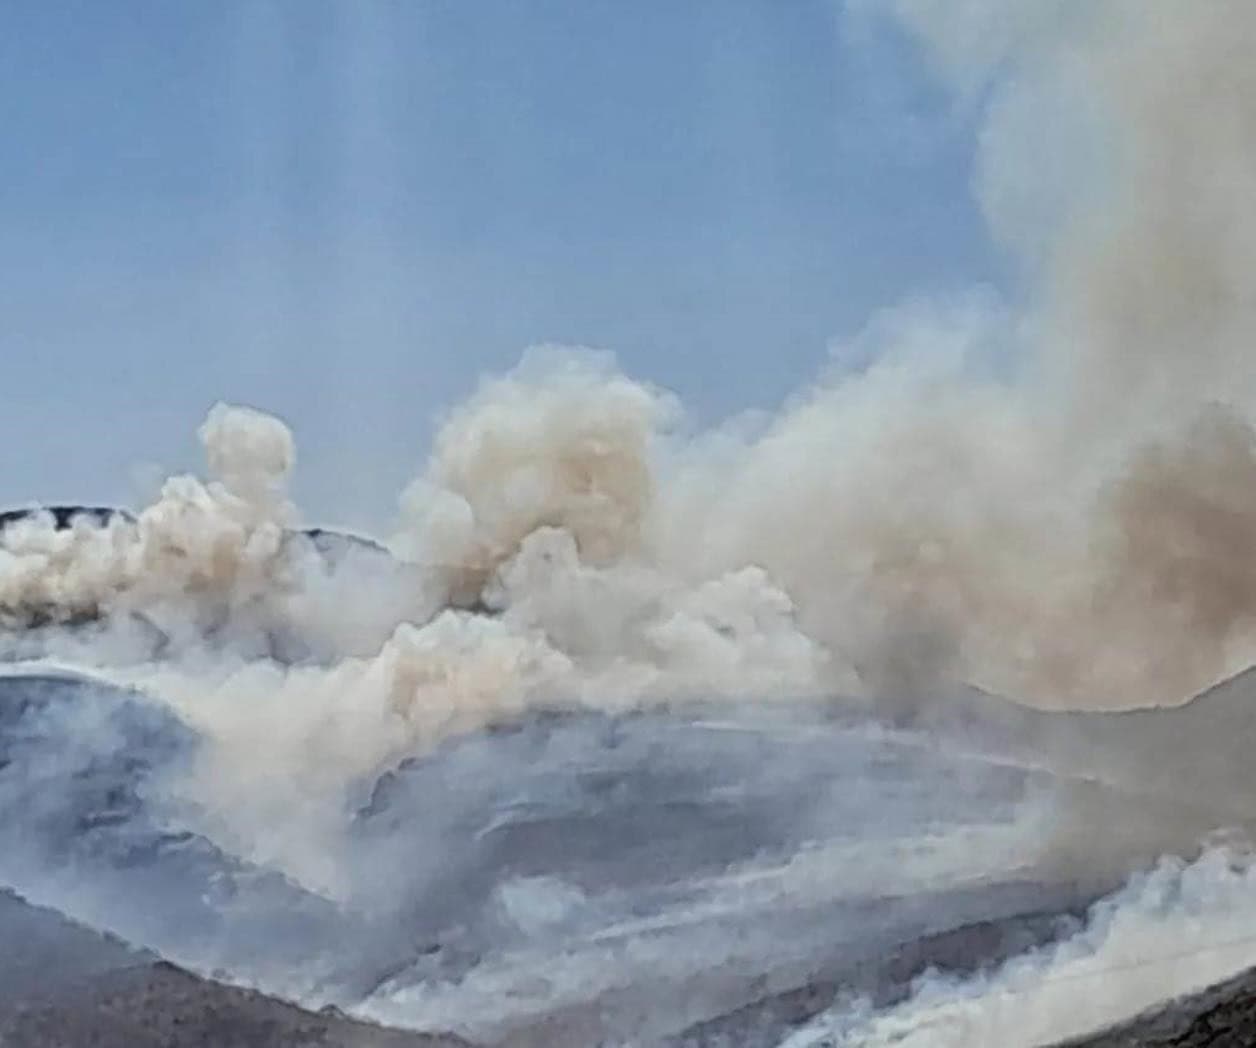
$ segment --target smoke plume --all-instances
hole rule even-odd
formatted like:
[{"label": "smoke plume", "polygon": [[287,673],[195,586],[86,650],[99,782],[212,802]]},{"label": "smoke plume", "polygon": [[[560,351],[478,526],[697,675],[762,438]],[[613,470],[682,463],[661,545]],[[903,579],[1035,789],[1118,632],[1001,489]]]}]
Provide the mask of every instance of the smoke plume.
[{"label": "smoke plume", "polygon": [[[1256,372],[1249,360],[1256,327],[1256,64],[1256,7],[1243,1],[892,0],[888,8],[980,125],[974,188],[994,238],[1014,261],[1019,283],[1004,300],[986,290],[944,301],[909,300],[884,312],[779,410],[696,433],[675,396],[622,373],[608,354],[549,348],[530,351],[510,373],[489,377],[446,417],[383,545],[306,532],[286,486],[297,461],[293,436],[282,422],[254,409],[216,405],[201,428],[208,478],[174,477],[133,517],[81,518],[64,528],[48,513],[6,522],[0,532],[0,604],[8,659],[81,665],[162,699],[204,743],[177,789],[207,840],[332,899],[353,897],[347,836],[355,804],[383,772],[469,732],[541,709],[623,711],[693,702],[857,699],[884,714],[964,683],[1051,708],[1175,704],[1256,660]],[[1056,992],[1040,974],[1072,963],[1069,947],[1027,963],[1032,992],[1050,1005]],[[1172,878],[1247,888],[1251,877],[1208,865]],[[1124,924],[1106,919],[1098,950],[1123,951]],[[850,17],[883,18],[887,7],[862,3]],[[1153,877],[1132,902],[1145,909]]]}]

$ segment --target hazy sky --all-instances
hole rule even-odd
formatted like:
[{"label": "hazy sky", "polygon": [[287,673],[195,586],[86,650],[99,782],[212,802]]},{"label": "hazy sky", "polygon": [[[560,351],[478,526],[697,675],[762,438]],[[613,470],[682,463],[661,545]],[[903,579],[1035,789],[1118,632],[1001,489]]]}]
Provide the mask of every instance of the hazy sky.
[{"label": "hazy sky", "polygon": [[219,398],[274,410],[295,428],[301,456],[296,490],[313,517],[357,523],[386,513],[403,481],[419,469],[437,416],[488,371],[507,369],[532,342],[576,343],[614,350],[627,371],[677,390],[701,420],[776,402],[816,372],[832,339],[856,332],[871,312],[911,294],[964,287],[999,275],[969,190],[974,127],[951,110],[915,51],[887,24],[849,17],[836,0],[252,0],[176,3],[164,0],[9,0],[0,6],[0,335],[5,390],[0,425],[0,502],[46,499],[130,500],[153,467],[199,467],[194,429]]}]

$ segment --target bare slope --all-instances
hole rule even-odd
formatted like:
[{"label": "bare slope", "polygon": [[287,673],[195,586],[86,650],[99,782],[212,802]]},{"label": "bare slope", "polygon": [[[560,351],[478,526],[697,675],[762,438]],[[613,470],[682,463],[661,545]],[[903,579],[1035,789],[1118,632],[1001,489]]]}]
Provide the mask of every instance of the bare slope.
[{"label": "bare slope", "polygon": [[348,1019],[336,1012],[313,1013],[262,994],[202,979],[113,938],[80,926],[50,909],[31,906],[16,895],[0,892],[0,971],[0,1046],[7,1048],[152,1048],[291,1048],[319,1045],[329,1048],[458,1048],[459,1039],[393,1031]]}]

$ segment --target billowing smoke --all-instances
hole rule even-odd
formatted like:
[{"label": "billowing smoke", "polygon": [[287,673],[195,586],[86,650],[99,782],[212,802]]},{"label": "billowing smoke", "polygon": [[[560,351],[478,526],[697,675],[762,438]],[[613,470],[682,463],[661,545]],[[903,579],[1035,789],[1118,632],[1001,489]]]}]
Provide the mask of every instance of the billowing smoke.
[{"label": "billowing smoke", "polygon": [[406,493],[405,505],[422,540],[421,553],[472,575],[461,584],[481,589],[493,568],[515,554],[526,537],[543,527],[561,527],[573,536],[585,561],[597,565],[613,564],[639,551],[643,524],[655,486],[650,452],[662,425],[675,410],[669,397],[618,374],[607,356],[534,351],[513,374],[488,382],[447,421],[439,434],[426,476]]},{"label": "billowing smoke", "polygon": [[[854,355],[873,362],[857,375],[836,363],[774,416],[693,434],[674,396],[621,374],[603,354],[538,350],[507,375],[489,379],[444,421],[427,467],[404,496],[390,549],[332,564],[300,536],[288,492],[293,436],[280,421],[250,409],[214,407],[200,432],[211,479],[172,479],[134,519],[81,520],[66,530],[37,515],[4,529],[0,605],[11,618],[48,627],[12,652],[110,666],[115,677],[173,701],[186,718],[224,745],[206,780],[237,785],[240,792],[276,797],[336,790],[454,734],[537,706],[623,708],[697,698],[861,694],[882,702],[965,681],[1048,706],[1178,701],[1241,666],[1255,655],[1256,574],[1246,565],[1256,535],[1256,464],[1245,337],[1256,329],[1256,298],[1248,291],[1255,15],[1243,4],[951,4],[904,0],[893,6],[967,104],[984,106],[977,187],[995,235],[1017,254],[1027,282],[1026,307],[1016,311],[986,293],[949,302],[910,302],[875,318]],[[260,814],[244,849],[283,850]],[[242,819],[234,785],[219,805]]]},{"label": "billowing smoke", "polygon": [[[1008,303],[989,292],[889,308],[779,411],[695,433],[674,396],[621,373],[606,354],[549,348],[529,352],[515,371],[488,379],[443,422],[426,467],[403,495],[387,548],[356,539],[331,551],[326,534],[305,530],[286,487],[296,459],[293,437],[279,420],[250,409],[215,406],[200,431],[210,478],[174,477],[135,517],[82,518],[63,528],[48,514],[7,522],[0,531],[0,604],[10,659],[78,664],[162,699],[204,743],[171,790],[200,833],[241,861],[279,870],[303,888],[354,907],[390,893],[367,877],[354,827],[380,776],[486,728],[557,708],[597,716],[690,703],[768,704],[844,696],[886,713],[963,683],[1055,708],[1174,704],[1256,660],[1256,372],[1248,362],[1256,308],[1250,283],[1256,245],[1256,8],[1242,1],[894,0],[890,8],[956,90],[957,105],[981,107],[977,192],[994,236],[1012,255],[1023,283]],[[1026,962],[1027,991],[1053,1008],[1052,970],[1072,964],[1076,945],[1121,953],[1127,926],[1104,917],[1070,946]],[[469,836],[435,816],[458,798],[440,795],[424,810],[446,842]],[[531,884],[556,911],[581,911],[577,892]],[[492,778],[496,758],[478,758],[460,797]],[[434,844],[404,872],[439,879]],[[1205,865],[1183,881],[1247,878]],[[543,778],[530,751],[509,767]],[[898,1017],[930,1003],[926,985]],[[801,787],[772,811],[794,814]],[[484,787],[505,811],[518,800]],[[884,17],[867,3],[851,17]]]},{"label": "billowing smoke", "polygon": [[[59,530],[50,515],[38,513],[9,525],[4,531],[0,603],[11,617],[42,615],[54,621],[90,615],[121,616],[136,610],[160,617],[164,606],[177,602],[189,613],[192,602],[201,601],[206,616],[228,605],[242,606],[271,591],[285,526],[294,513],[283,490],[295,457],[291,434],[280,421],[255,411],[218,406],[210,414],[200,432],[215,479],[208,484],[191,477],[175,477],[165,484],[157,501],[132,520],[116,515],[102,525],[90,518],[73,519],[69,528]],[[203,630],[213,623],[192,618]]]},{"label": "billowing smoke", "polygon": [[1176,700],[1250,661],[1253,596],[1242,553],[1256,524],[1247,501],[1252,466],[1250,341],[1256,316],[1250,278],[1256,219],[1247,203],[1256,184],[1256,82],[1244,55],[1256,36],[1255,13],[1243,3],[973,3],[956,6],[924,0],[900,0],[892,8],[967,98],[985,97],[976,186],[993,231],[1022,264],[1029,288],[1031,357],[1024,375],[1044,415],[1035,429],[1060,472],[1042,478],[1070,493],[1064,518],[1040,518],[1041,532],[1060,527],[1082,530],[1071,556],[1055,566],[1060,607],[1069,630],[1034,621],[1025,687],[1050,703],[1071,692],[1075,700],[1136,702]]},{"label": "billowing smoke", "polygon": [[293,437],[283,422],[256,410],[218,404],[199,431],[212,479],[180,476],[167,480],[155,501],[136,515],[68,515],[68,522],[41,510],[7,522],[0,536],[0,615],[13,630],[5,641],[10,655],[69,654],[90,662],[134,661],[223,646],[245,656],[270,655],[295,633],[314,651],[327,655],[374,652],[403,618],[430,615],[421,585],[392,563],[383,550],[353,543],[329,556],[318,556],[318,539],[293,530],[299,515],[287,495],[287,481],[296,459]]},{"label": "billowing smoke", "polygon": [[[1024,309],[1014,312],[980,295],[949,303],[909,303],[877,319],[861,337],[874,364],[857,376],[834,369],[760,427],[687,436],[672,398],[618,374],[604,359],[550,354],[530,357],[514,374],[489,382],[447,422],[424,480],[410,492],[402,548],[449,565],[454,596],[504,601],[572,656],[658,664],[658,631],[638,628],[668,594],[714,586],[746,568],[760,573],[733,659],[743,661],[747,643],[794,668],[805,646],[816,686],[891,695],[958,678],[1045,705],[1105,706],[1179,701],[1252,660],[1256,580],[1244,566],[1256,525],[1248,336],[1256,329],[1250,260],[1256,95],[1244,56],[1256,33],[1256,18],[1243,4],[967,4],[958,18],[952,5],[904,0],[895,10],[960,89],[961,105],[984,101],[977,190],[996,237],[1014,253],[1026,281]],[[521,591],[513,558],[532,559],[537,528],[565,531],[575,554],[535,575],[545,597]],[[1012,358],[1012,379],[989,361]]]},{"label": "billowing smoke", "polygon": [[55,532],[34,522],[6,530],[2,606],[145,613],[170,632],[296,624],[334,654],[372,655],[402,621],[421,628],[441,606],[497,610],[522,644],[541,644],[571,663],[567,691],[601,690],[612,673],[617,702],[676,685],[719,693],[732,680],[782,678],[787,689],[893,695],[959,679],[1048,706],[1177,702],[1250,661],[1256,577],[1243,566],[1256,522],[1248,335],[1256,329],[1256,299],[1249,286],[1255,102],[1246,56],[1256,18],[1243,4],[966,4],[962,17],[930,0],[903,0],[893,8],[959,89],[960,104],[984,106],[977,187],[995,235],[1016,254],[1026,281],[1025,307],[1015,312],[980,294],[951,303],[908,303],[875,320],[861,338],[872,366],[854,376],[835,367],[764,423],[692,435],[673,396],[622,375],[604,355],[555,350],[532,352],[514,372],[488,381],[444,422],[426,470],[405,495],[393,550],[413,568],[406,595],[374,600],[370,629],[341,626],[306,598],[317,588],[282,550],[295,513],[284,490],[295,452],[286,428],[258,413],[216,408],[202,431],[213,482],[174,479],[136,522]]}]

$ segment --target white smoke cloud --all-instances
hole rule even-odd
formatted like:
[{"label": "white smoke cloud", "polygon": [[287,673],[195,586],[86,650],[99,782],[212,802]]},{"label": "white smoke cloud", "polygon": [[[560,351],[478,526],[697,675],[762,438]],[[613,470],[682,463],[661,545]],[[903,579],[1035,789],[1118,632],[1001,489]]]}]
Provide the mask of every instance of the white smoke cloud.
[{"label": "white smoke cloud", "polygon": [[1256,909],[1252,902],[1256,876],[1249,856],[1219,847],[1190,864],[1171,859],[1134,878],[1125,889],[1093,906],[1083,928],[1060,943],[1024,954],[988,973],[965,979],[930,972],[918,979],[904,1003],[876,1012],[864,1002],[846,1002],[780,1043],[780,1048],[868,1048],[893,1045],[903,1048],[1028,1048],[1061,1042],[1132,1017],[1157,1004],[1208,987],[1256,963]]}]

